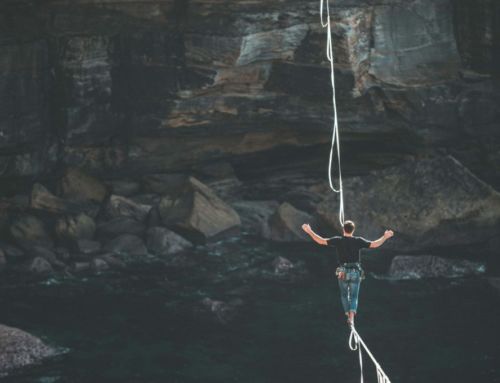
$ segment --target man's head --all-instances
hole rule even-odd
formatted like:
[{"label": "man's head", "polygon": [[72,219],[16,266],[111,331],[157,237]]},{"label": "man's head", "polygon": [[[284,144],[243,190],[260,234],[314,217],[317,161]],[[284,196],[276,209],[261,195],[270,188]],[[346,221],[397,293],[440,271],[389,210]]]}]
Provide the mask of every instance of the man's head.
[{"label": "man's head", "polygon": [[352,235],[353,234],[355,229],[355,225],[353,221],[348,220],[344,222],[343,226],[343,230],[344,234],[348,235]]}]

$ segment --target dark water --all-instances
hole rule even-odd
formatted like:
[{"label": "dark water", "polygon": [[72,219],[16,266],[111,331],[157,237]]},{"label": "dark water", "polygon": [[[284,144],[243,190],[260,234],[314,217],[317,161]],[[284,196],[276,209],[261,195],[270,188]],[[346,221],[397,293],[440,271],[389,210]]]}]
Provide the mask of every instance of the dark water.
[{"label": "dark water", "polygon": [[[4,282],[0,290],[0,323],[18,327],[40,336],[50,343],[68,348],[67,353],[40,366],[21,371],[0,381],[21,383],[34,382],[181,382],[185,383],[236,382],[359,382],[358,356],[347,348],[348,332],[342,316],[338,288],[332,280],[319,276],[309,283],[299,286],[265,283],[255,289],[237,318],[227,325],[221,325],[192,314],[183,301],[197,300],[205,293],[194,291],[184,298],[164,287],[162,270],[155,265],[146,265],[130,273],[111,273],[80,280],[48,281],[28,284],[24,283]],[[395,282],[370,277],[364,281],[360,295],[361,306],[357,324],[358,330],[393,382],[500,382],[500,297],[483,279]],[[375,382],[373,365],[365,358],[366,382]]]}]

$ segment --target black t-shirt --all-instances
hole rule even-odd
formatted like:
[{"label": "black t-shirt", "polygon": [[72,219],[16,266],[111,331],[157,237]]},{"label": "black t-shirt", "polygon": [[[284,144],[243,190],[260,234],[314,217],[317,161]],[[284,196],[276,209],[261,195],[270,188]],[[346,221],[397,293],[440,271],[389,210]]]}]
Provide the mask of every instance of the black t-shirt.
[{"label": "black t-shirt", "polygon": [[355,263],[360,262],[360,250],[364,248],[369,248],[371,242],[361,237],[356,237],[336,236],[327,240],[327,245],[336,248],[338,262],[341,265],[345,263]]}]

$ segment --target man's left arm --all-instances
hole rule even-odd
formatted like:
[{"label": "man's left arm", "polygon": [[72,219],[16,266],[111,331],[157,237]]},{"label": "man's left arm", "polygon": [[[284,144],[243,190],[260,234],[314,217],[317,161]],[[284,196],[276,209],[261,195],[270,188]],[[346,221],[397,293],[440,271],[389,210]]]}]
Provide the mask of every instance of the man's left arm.
[{"label": "man's left arm", "polygon": [[371,242],[369,246],[369,248],[377,248],[381,246],[385,241],[393,236],[394,236],[394,232],[391,230],[386,230],[383,236],[376,240]]}]

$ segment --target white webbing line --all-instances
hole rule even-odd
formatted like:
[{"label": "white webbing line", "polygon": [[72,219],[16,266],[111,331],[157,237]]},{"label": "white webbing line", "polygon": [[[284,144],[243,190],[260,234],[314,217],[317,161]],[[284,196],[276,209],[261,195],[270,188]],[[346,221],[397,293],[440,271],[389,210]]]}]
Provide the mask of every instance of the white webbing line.
[{"label": "white webbing line", "polygon": [[[329,159],[328,174],[329,186],[335,193],[339,193],[339,220],[342,226],[344,223],[344,208],[343,187],[341,169],[339,132],[337,110],[334,66],[333,44],[332,39],[331,23],[329,5],[329,0],[321,0],[320,3],[320,12],[321,24],[323,28],[327,28],[327,43],[326,54],[327,58],[330,63],[331,79],[332,93],[333,113],[334,121],[333,126],[332,139]],[[334,186],[332,179],[332,166],[335,147],[336,142],[338,165],[339,186],[337,190]],[[327,22],[324,21],[324,10],[326,9]],[[324,2],[326,1],[326,7],[324,7]]]},{"label": "white webbing line", "polygon": [[390,380],[383,370],[382,368],[368,348],[354,327],[353,325],[351,328],[351,333],[349,339],[349,346],[352,351],[358,350],[361,373],[361,377],[360,382],[363,383],[364,380],[363,375],[363,367],[362,352],[361,345],[372,360],[376,368],[377,374],[377,379],[378,383],[391,383]]},{"label": "white webbing line", "polygon": [[[327,58],[330,63],[333,111],[333,115],[334,119],[331,146],[329,159],[328,174],[329,186],[335,193],[339,193],[340,200],[339,205],[339,219],[342,226],[344,222],[344,207],[343,188],[341,168],[339,131],[338,122],[336,96],[334,62],[333,46],[330,14],[329,5],[329,0],[320,0],[320,12],[321,24],[323,28],[327,28],[327,45],[326,54]],[[354,351],[358,350],[359,354],[359,360],[361,372],[361,383],[363,383],[363,362],[361,345],[372,360],[376,367],[378,383],[390,383],[389,379],[353,326],[352,325],[349,341],[349,348]],[[335,148],[335,143],[338,161],[339,186],[337,190],[333,185],[332,176],[332,166]],[[327,19],[325,23],[324,16],[325,8]]]}]

